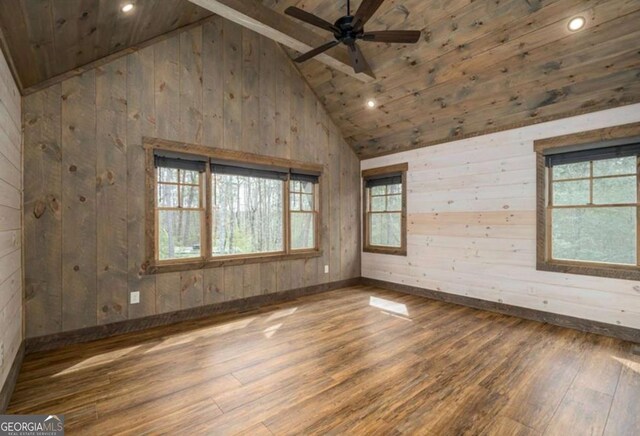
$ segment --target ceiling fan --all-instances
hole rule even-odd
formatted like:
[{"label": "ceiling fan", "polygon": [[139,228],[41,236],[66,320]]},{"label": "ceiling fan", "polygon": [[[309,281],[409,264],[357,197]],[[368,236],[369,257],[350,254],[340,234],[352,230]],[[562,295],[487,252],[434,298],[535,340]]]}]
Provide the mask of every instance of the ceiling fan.
[{"label": "ceiling fan", "polygon": [[356,40],[390,43],[416,43],[419,39],[422,32],[414,30],[392,30],[365,32],[364,26],[385,0],[363,0],[355,14],[351,16],[350,0],[347,0],[347,15],[340,18],[333,24],[315,15],[296,7],[289,7],[285,10],[286,14],[302,21],[333,33],[335,40],[326,43],[294,59],[295,62],[303,62],[341,43],[345,44],[348,48],[351,63],[356,73],[372,72],[358,45]]}]

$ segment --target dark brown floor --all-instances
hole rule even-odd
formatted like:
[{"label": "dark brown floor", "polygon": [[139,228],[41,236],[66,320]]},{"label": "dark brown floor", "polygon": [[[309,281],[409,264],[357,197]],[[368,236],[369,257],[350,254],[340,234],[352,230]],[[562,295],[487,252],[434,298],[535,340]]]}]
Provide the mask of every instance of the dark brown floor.
[{"label": "dark brown floor", "polygon": [[158,432],[189,434],[308,434],[313,433],[457,435],[461,434],[536,435],[640,435],[640,357],[630,354],[630,344],[618,340],[372,288],[358,287],[320,294],[242,314],[175,325],[30,355],[26,358],[9,409],[10,413],[65,413],[68,433],[99,434]]}]

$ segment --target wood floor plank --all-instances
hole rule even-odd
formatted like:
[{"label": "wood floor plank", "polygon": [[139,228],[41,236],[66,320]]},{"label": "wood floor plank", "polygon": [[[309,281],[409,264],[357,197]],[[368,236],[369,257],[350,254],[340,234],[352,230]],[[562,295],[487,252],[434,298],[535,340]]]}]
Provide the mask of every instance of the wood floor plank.
[{"label": "wood floor plank", "polygon": [[572,433],[575,428],[579,428],[583,430],[583,434],[588,435],[602,435],[604,430],[613,397],[587,388],[577,387],[570,389],[557,410],[549,425],[545,431],[545,435],[554,436],[564,436]]},{"label": "wood floor plank", "polygon": [[162,433],[279,435],[284,434],[450,435],[469,434],[497,435],[588,434],[640,434],[640,357],[630,354],[630,343],[540,323],[365,286],[358,286],[306,297],[237,314],[228,314],[165,326],[26,356],[8,412],[13,413],[64,413],[69,434],[155,434]]},{"label": "wood floor plank", "polygon": [[604,435],[608,436],[621,435],[636,435],[640,434],[640,357],[627,354],[627,355],[614,358],[623,364],[619,380],[605,429]]},{"label": "wood floor plank", "polygon": [[541,434],[534,430],[518,422],[503,416],[497,416],[491,423],[482,434],[488,436],[508,435],[513,436],[535,436]]}]

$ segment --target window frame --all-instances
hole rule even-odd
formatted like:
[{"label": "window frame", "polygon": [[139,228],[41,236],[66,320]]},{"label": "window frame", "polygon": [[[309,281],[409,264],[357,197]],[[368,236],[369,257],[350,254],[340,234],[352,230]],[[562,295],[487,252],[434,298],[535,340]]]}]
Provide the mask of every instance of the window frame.
[{"label": "window frame", "polygon": [[[285,232],[287,233],[286,237],[288,241],[288,247],[291,253],[304,253],[315,252],[319,250],[320,228],[320,183],[312,183],[313,207],[313,211],[302,211],[302,191],[294,192],[299,194],[300,198],[300,211],[291,210],[291,182],[295,180],[287,180],[285,192],[287,205],[285,207],[287,215],[286,218]],[[310,248],[303,248],[295,249],[291,248],[291,243],[292,239],[291,232],[291,215],[294,213],[300,213],[313,214],[314,234],[314,247]]]},{"label": "window frame", "polygon": [[[401,163],[393,165],[365,170],[361,171],[362,181],[362,210],[363,246],[362,248],[363,252],[371,253],[403,256],[407,256],[407,179],[408,163]],[[370,244],[370,217],[373,212],[370,211],[370,188],[365,187],[368,179],[396,175],[401,174],[401,181],[402,189],[401,198],[402,204],[400,212],[401,220],[401,224],[400,247],[393,247]]]},{"label": "window frame", "polygon": [[[628,265],[576,260],[554,259],[552,255],[552,222],[551,215],[554,209],[562,206],[551,204],[553,183],[552,174],[552,167],[546,165],[546,157],[553,148],[553,153],[603,148],[614,145],[622,145],[638,143],[640,139],[640,123],[633,123],[614,127],[594,130],[534,141],[534,150],[536,154],[536,183],[537,187],[536,200],[537,220],[536,269],[542,271],[634,280],[640,280],[640,156],[636,156],[636,185],[637,203],[626,204],[627,207],[636,207],[636,245],[636,265]],[[593,185],[593,174],[591,170],[589,181]],[[624,207],[625,204],[614,204],[613,207]],[[602,207],[607,206],[598,204],[590,207]],[[592,170],[594,164],[589,164]]]},{"label": "window frame", "polygon": [[[159,228],[159,219],[161,211],[195,211],[199,212],[201,233],[200,238],[200,251],[201,255],[187,258],[167,259],[163,260],[159,259],[159,250],[156,251],[155,258],[157,262],[180,261],[201,261],[205,258],[203,250],[206,246],[206,236],[202,232],[206,222],[206,211],[207,211],[205,195],[203,186],[206,181],[205,172],[199,173],[199,184],[186,184],[180,181],[180,177],[181,171],[186,171],[182,169],[177,169],[177,182],[158,182],[158,175],[159,169],[154,166],[155,176],[155,191],[154,202],[157,202],[157,197],[159,194],[159,189],[160,185],[171,186],[177,186],[177,195],[178,207],[172,207],[160,206],[156,203],[154,207],[155,223],[155,228]],[[199,188],[198,197],[199,208],[183,208],[181,205],[182,192],[181,188],[184,186],[196,186]],[[156,247],[159,247],[160,232],[155,232],[154,236]]]},{"label": "window frame", "polygon": [[[142,270],[147,274],[184,271],[230,265],[236,265],[286,260],[304,259],[322,256],[321,237],[321,197],[324,169],[322,165],[231,150],[222,149],[155,138],[143,137],[143,146],[145,153],[145,258]],[[159,235],[157,218],[158,214],[157,199],[158,185],[157,170],[154,163],[154,154],[156,150],[180,153],[211,159],[218,161],[223,160],[240,167],[258,165],[283,171],[318,174],[318,183],[314,183],[315,247],[311,249],[290,249],[290,199],[289,195],[290,177],[283,181],[283,211],[284,215],[283,226],[283,242],[284,250],[276,252],[239,254],[212,256],[212,239],[213,235],[212,216],[213,202],[212,195],[213,181],[211,165],[207,164],[205,172],[201,176],[201,186],[200,193],[204,209],[204,218],[201,229],[201,257],[159,260]]]}]

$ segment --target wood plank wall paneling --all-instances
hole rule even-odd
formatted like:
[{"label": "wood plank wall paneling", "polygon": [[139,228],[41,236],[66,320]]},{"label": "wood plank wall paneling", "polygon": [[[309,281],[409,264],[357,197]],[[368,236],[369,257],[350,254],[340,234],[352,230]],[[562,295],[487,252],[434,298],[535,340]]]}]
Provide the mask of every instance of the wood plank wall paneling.
[{"label": "wood plank wall paneling", "polygon": [[640,121],[640,104],[575,117],[362,161],[362,170],[408,161],[408,256],[404,258],[367,253],[362,254],[362,277],[418,287],[634,328],[640,328],[640,284],[635,281],[536,271],[536,157],[533,146],[534,140]]},{"label": "wood plank wall paneling", "polygon": [[[97,238],[96,181],[97,173],[96,114],[96,71],[92,70],[61,83],[62,194],[62,298],[59,305],[62,312],[62,330],[71,330],[95,325],[97,321]],[[25,172],[31,172],[35,169],[25,167]],[[53,308],[49,307],[46,313],[46,317]]]},{"label": "wood plank wall paneling", "polygon": [[[300,75],[277,44],[218,17],[197,27],[25,98],[25,128],[24,139],[30,153],[25,160],[25,172],[30,175],[26,186],[25,237],[29,296],[26,317],[28,338],[167,312],[360,276],[359,213],[354,207],[359,201],[359,161]],[[322,180],[323,256],[317,258],[144,276],[144,169],[143,135],[319,163],[326,166]],[[130,291],[140,291],[141,303],[133,305],[128,304]],[[46,211],[35,218],[35,204]],[[329,274],[324,274],[324,265],[329,265]]]},{"label": "wood plank wall paneling", "polygon": [[[4,56],[0,52],[0,388],[4,386],[23,339],[23,299],[21,257],[22,253],[21,211],[23,202],[22,195],[23,184],[22,175],[21,103],[19,91],[13,79]],[[46,154],[49,150],[40,136],[48,133],[46,126],[36,122],[33,133],[36,138],[36,146],[41,154]],[[34,188],[34,195],[39,195],[41,184],[39,180],[30,179],[25,182]],[[32,196],[24,200],[38,205],[38,211],[45,207],[46,199],[39,201]],[[36,240],[30,239],[25,243],[35,245]],[[47,177],[49,173],[45,170],[40,176]]]}]

